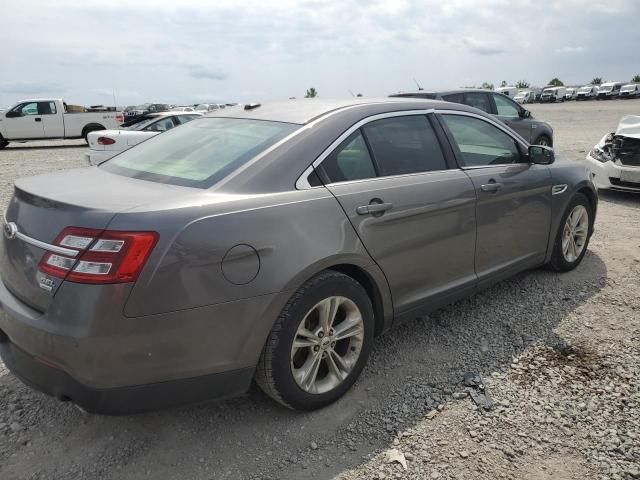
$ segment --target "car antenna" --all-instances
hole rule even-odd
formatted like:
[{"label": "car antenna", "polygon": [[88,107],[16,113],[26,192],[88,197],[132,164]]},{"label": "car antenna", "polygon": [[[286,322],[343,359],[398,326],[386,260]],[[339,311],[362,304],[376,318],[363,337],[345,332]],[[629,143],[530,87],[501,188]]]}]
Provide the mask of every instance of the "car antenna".
[{"label": "car antenna", "polygon": [[424,90],[415,78],[415,76],[413,79],[416,84],[418,88],[418,91],[422,91]]}]

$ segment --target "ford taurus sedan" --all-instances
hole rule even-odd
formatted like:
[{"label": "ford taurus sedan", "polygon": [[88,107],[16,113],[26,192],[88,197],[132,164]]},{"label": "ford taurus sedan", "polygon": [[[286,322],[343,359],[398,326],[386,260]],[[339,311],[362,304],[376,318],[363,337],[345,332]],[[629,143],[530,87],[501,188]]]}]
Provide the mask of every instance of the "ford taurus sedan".
[{"label": "ford taurus sedan", "polygon": [[293,409],[316,409],[337,400],[353,385],[365,365],[375,337],[393,325],[449,303],[525,269],[547,265],[561,272],[575,268],[585,256],[596,212],[597,194],[584,165],[555,161],[552,149],[528,145],[519,135],[489,115],[465,105],[415,99],[356,99],[342,101],[314,99],[250,105],[230,111],[219,111],[152,138],[98,166],[17,180],[4,220],[0,254],[0,353],[7,367],[28,385],[93,412],[118,414],[244,393],[254,379],[273,399]]}]

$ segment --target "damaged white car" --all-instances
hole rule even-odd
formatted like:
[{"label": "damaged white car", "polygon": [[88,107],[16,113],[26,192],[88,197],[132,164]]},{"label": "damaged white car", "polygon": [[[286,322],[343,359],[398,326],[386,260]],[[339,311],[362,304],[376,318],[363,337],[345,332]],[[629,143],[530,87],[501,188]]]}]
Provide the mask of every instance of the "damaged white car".
[{"label": "damaged white car", "polygon": [[586,158],[594,178],[594,182],[599,189],[608,189],[624,191],[640,192],[640,116],[630,115],[622,118],[615,132],[608,134],[588,153]]}]

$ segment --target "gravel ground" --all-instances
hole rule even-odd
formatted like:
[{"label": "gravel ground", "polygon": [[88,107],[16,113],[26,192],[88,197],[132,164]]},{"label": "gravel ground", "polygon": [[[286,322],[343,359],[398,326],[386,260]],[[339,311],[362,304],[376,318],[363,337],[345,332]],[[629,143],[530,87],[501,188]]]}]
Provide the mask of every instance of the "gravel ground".
[{"label": "gravel ground", "polygon": [[[404,324],[378,339],[368,366],[353,391],[332,406],[313,413],[293,413],[272,403],[256,389],[240,399],[126,417],[90,416],[25,387],[0,365],[0,479],[136,479],[140,478],[229,479],[447,479],[462,478],[495,479],[640,479],[640,196],[602,193],[595,234],[583,263],[575,271],[561,275],[545,270],[528,271],[459,303],[440,310],[422,320]],[[604,134],[614,129],[622,114],[640,112],[640,101],[613,101],[530,106],[535,116],[553,123],[559,155],[579,159]],[[15,177],[83,165],[84,147],[77,142],[59,142],[47,145],[10,147],[0,153],[0,208],[4,208]],[[481,372],[493,396],[495,407],[487,412],[476,409],[460,383],[464,372]]]}]

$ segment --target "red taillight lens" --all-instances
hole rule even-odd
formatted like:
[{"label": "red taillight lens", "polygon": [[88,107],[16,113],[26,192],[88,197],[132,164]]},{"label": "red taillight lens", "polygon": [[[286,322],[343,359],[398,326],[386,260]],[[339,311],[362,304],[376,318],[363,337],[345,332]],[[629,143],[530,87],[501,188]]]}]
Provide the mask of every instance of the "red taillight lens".
[{"label": "red taillight lens", "polygon": [[117,123],[123,123],[124,121],[124,115],[121,113],[118,114],[117,113],[115,118]]},{"label": "red taillight lens", "polygon": [[156,232],[144,232],[104,231],[74,227],[68,227],[53,241],[56,245],[76,250],[78,254],[74,257],[48,252],[42,257],[39,268],[42,272],[52,276],[79,283],[122,283],[135,281],[158,240],[159,236]]},{"label": "red taillight lens", "polygon": [[97,143],[101,145],[111,145],[115,143],[115,140],[109,137],[106,137],[102,136],[97,139]]}]

